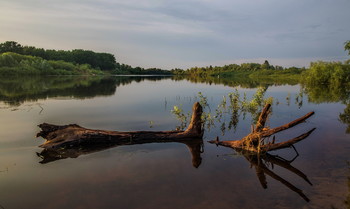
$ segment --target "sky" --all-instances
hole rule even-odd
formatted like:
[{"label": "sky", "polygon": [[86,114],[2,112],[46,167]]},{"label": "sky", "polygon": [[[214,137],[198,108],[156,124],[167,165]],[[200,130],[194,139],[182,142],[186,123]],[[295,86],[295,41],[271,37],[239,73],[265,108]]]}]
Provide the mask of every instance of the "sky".
[{"label": "sky", "polygon": [[272,65],[308,67],[310,62],[319,60],[330,61],[342,61],[350,58],[344,50],[344,42],[350,39],[350,0],[166,0],[29,0],[0,0],[0,42],[15,41],[23,45],[49,49],[60,49],[64,50],[81,49],[112,53],[120,63],[147,68],[154,67],[165,69],[210,66],[220,66],[233,63],[254,62],[262,63],[267,59]]}]

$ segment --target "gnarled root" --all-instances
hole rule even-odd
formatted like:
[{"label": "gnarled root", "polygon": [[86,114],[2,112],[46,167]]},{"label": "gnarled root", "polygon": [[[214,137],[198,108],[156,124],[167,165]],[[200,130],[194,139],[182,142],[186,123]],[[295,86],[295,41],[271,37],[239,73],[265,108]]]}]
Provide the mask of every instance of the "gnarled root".
[{"label": "gnarled root", "polygon": [[261,113],[258,120],[256,126],[252,128],[252,132],[240,140],[224,141],[220,141],[218,139],[208,142],[218,145],[229,147],[240,150],[244,150],[249,151],[255,153],[265,153],[269,151],[285,148],[289,147],[298,142],[304,139],[310,135],[315,129],[314,128],[307,132],[299,136],[281,143],[275,143],[274,137],[270,143],[267,138],[274,134],[290,128],[299,124],[303,122],[314,114],[314,112],[307,113],[307,114],[293,121],[278,127],[272,129],[265,127],[265,124],[269,114],[271,105],[270,104],[266,104]]}]

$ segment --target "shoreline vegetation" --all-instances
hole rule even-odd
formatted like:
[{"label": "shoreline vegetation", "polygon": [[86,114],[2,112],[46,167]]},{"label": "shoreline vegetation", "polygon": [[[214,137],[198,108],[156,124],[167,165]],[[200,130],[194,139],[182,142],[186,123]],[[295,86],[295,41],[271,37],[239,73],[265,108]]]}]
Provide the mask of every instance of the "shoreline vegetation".
[{"label": "shoreline vegetation", "polygon": [[14,41],[8,41],[0,44],[0,76],[13,75],[128,75],[171,75],[171,71],[155,68],[149,68],[133,67],[129,65],[118,63],[113,54],[96,52],[89,50],[78,49],[70,50],[58,50],[38,48],[31,46],[24,46]]},{"label": "shoreline vegetation", "polygon": [[[344,62],[329,62],[319,61],[310,63],[309,69],[295,67],[285,68],[278,66],[271,65],[266,59],[263,64],[255,63],[251,63],[233,64],[222,66],[193,67],[186,70],[176,68],[171,70],[167,70],[156,68],[150,68],[146,69],[139,67],[133,67],[129,65],[118,63],[114,55],[109,53],[104,53],[94,52],[90,50],[76,49],[68,51],[38,48],[31,46],[24,46],[14,41],[8,41],[0,44],[0,76],[35,75],[173,75],[178,78],[185,78],[192,81],[203,80],[211,82],[219,79],[228,82],[232,82],[238,79],[245,79],[279,83],[298,84],[298,83],[309,86],[321,85],[326,86],[330,86],[331,89],[350,88],[350,59]],[[350,41],[344,42],[344,49],[350,54]]]}]

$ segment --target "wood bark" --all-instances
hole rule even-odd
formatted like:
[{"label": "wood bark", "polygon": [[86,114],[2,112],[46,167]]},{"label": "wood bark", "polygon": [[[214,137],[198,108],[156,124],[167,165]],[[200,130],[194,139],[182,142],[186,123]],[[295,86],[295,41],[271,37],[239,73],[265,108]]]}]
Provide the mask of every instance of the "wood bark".
[{"label": "wood bark", "polygon": [[255,153],[265,153],[269,151],[286,148],[291,146],[296,143],[304,139],[310,135],[315,129],[314,128],[307,132],[299,136],[289,140],[279,143],[275,143],[274,136],[272,141],[269,140],[270,136],[277,133],[295,126],[303,122],[314,114],[314,112],[310,112],[299,118],[295,120],[281,126],[275,128],[271,128],[265,127],[265,124],[269,114],[271,105],[270,104],[266,104],[261,113],[255,127],[253,126],[251,133],[246,136],[240,140],[220,141],[217,136],[217,139],[208,142],[211,143],[222,146],[230,147],[239,150],[244,150],[249,151]]},{"label": "wood bark", "polygon": [[40,124],[39,126],[42,130],[36,135],[42,137],[47,140],[42,144],[39,147],[47,149],[54,149],[62,147],[72,147],[82,145],[95,145],[112,143],[116,145],[121,144],[125,145],[129,143],[129,144],[161,142],[188,141],[192,139],[201,139],[203,135],[202,122],[201,118],[202,112],[202,107],[197,101],[193,106],[192,111],[193,111],[190,124],[185,131],[142,131],[128,132],[112,131],[89,129],[82,127],[76,124],[64,125],[54,125],[46,123]]},{"label": "wood bark", "polygon": [[202,138],[203,134],[203,125],[201,117],[202,113],[202,106],[197,102],[193,105],[191,121],[188,127],[185,131],[142,131],[128,132],[112,131],[89,129],[80,126],[76,124],[64,125],[56,125],[45,123],[38,125],[42,130],[37,135],[37,137],[43,137],[46,141],[38,147],[45,148],[41,152],[36,154],[43,159],[40,163],[46,163],[67,158],[75,158],[79,156],[96,152],[118,146],[151,143],[155,143],[178,142],[186,145],[191,153],[192,157],[192,163],[194,167],[198,168],[202,160],[201,155],[203,146],[203,142]]}]

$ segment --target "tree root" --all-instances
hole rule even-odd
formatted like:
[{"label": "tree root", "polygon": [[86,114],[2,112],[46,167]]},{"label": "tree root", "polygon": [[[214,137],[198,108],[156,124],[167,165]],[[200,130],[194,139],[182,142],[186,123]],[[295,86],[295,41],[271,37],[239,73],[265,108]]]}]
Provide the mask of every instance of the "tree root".
[{"label": "tree root", "polygon": [[265,153],[269,151],[281,149],[289,147],[298,142],[304,139],[310,135],[315,129],[314,128],[307,132],[299,136],[281,143],[275,143],[275,138],[271,141],[267,138],[274,134],[290,128],[299,124],[303,122],[314,114],[314,112],[307,113],[307,114],[293,121],[278,127],[271,129],[265,126],[266,121],[270,112],[271,104],[266,104],[262,111],[256,124],[255,129],[253,126],[251,133],[246,136],[240,140],[223,141],[219,141],[218,137],[214,140],[208,142],[218,145],[229,147],[239,150],[244,150],[249,151],[253,153]]}]

